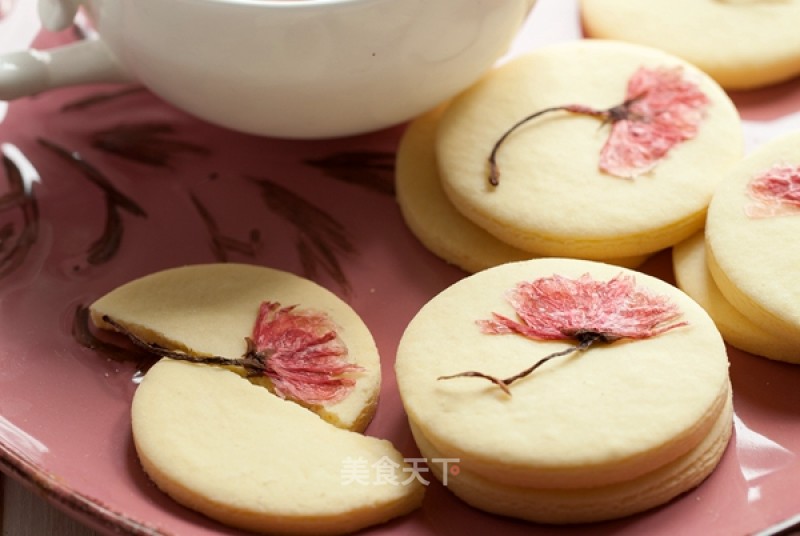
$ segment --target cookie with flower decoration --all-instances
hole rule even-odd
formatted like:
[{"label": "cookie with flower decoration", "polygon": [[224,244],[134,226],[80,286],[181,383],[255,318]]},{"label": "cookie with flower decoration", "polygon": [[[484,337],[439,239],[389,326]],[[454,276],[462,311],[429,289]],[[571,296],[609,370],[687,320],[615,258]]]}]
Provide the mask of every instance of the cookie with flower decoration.
[{"label": "cookie with flower decoration", "polygon": [[425,457],[458,460],[458,472],[432,468],[439,478],[447,480],[447,488],[471,505],[490,512],[546,523],[576,523],[618,518],[658,506],[701,484],[717,465],[727,445],[732,430],[732,402],[725,345],[712,319],[699,305],[676,287],[647,275],[608,264],[571,259],[543,258],[493,267],[459,281],[428,302],[409,324],[399,344],[396,363],[397,384],[418,446]]},{"label": "cookie with flower decoration", "polygon": [[[402,137],[397,152],[395,178],[397,200],[406,224],[423,245],[440,258],[469,272],[474,272],[503,263],[529,259],[534,255],[503,242],[466,218],[454,208],[443,191],[439,174],[435,148],[436,127],[443,110],[443,106],[417,118],[409,124]],[[607,259],[610,263],[635,268],[646,260],[646,256]]]},{"label": "cookie with flower decoration", "polygon": [[800,346],[800,286],[795,275],[800,262],[800,248],[797,241],[800,229],[800,133],[794,132],[773,140],[763,145],[734,168],[715,193],[709,209],[705,235],[708,266],[715,283],[727,301],[754,324],[788,343]]},{"label": "cookie with flower decoration", "polygon": [[646,255],[675,244],[702,228],[708,203],[724,172],[743,156],[743,137],[738,112],[720,86],[704,73],[681,59],[651,48],[611,41],[583,40],[542,47],[501,66],[453,101],[439,122],[436,149],[444,192],[460,213],[491,234],[516,247],[540,255],[599,259]]},{"label": "cookie with flower decoration", "polygon": [[151,274],[116,288],[92,304],[90,312],[95,325],[124,333],[133,343],[161,359],[148,370],[133,396],[132,411],[133,440],[144,470],[160,489],[182,504],[229,525],[260,532],[293,534],[345,534],[412,511],[420,504],[424,489],[419,485],[342,485],[348,460],[359,459],[369,469],[385,462],[387,475],[403,482],[406,478],[403,456],[388,442],[356,433],[365,428],[374,413],[380,387],[380,360],[372,336],[357,314],[338,297],[307,279],[265,267],[228,263],[185,266]]},{"label": "cookie with flower decoration", "polygon": [[625,0],[581,0],[580,4],[583,26],[587,35],[596,38],[615,39],[659,48],[683,58],[705,71],[727,89],[751,89],[781,82],[800,74],[800,36],[797,31],[800,20],[800,2],[780,0],[653,0],[646,2],[632,2]]},{"label": "cookie with flower decoration", "polygon": [[[160,347],[178,352],[166,352],[167,357],[215,357],[223,365],[266,385],[279,396],[310,407],[326,420],[343,428],[362,431],[374,415],[380,389],[380,359],[371,333],[353,310],[339,298],[311,281],[285,272],[259,266],[231,263],[193,265],[157,272],[124,284],[94,302],[90,307],[91,319],[100,327],[126,331],[137,336],[153,351]],[[332,339],[321,343],[319,337]]]}]

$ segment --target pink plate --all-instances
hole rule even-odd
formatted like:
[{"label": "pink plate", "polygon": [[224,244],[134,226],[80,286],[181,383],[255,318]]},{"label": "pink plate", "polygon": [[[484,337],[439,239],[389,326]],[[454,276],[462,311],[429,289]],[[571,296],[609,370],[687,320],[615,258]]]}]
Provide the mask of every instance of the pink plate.
[{"label": "pink plate", "polygon": [[[313,278],[350,302],[374,332],[384,360],[384,387],[378,413],[367,433],[392,440],[407,457],[417,456],[395,386],[391,367],[396,345],[407,322],[430,297],[465,275],[427,252],[404,226],[393,196],[393,160],[402,127],[348,139],[304,142],[266,139],[229,132],[187,117],[140,88],[96,86],[56,91],[0,106],[0,210],[0,469],[35,488],[66,511],[108,534],[240,534],[174,503],[155,488],[140,469],[131,441],[129,407],[137,366],[82,347],[72,333],[76,310],[123,282],[160,269],[198,262],[235,261],[269,265]],[[368,532],[381,535],[532,534],[630,534],[699,535],[756,533],[800,511],[800,368],[730,350],[736,413],[735,437],[716,472],[702,486],[659,509],[619,521],[571,528],[539,526],[491,516],[465,506],[438,483],[431,483],[423,507],[412,515]],[[733,96],[744,116],[749,148],[800,124],[800,81]],[[510,57],[550,42],[581,38],[576,1],[540,0],[510,53]],[[30,0],[0,3],[0,50],[62,43],[79,38],[75,31],[38,35]],[[668,251],[649,261],[643,270],[671,280]]]}]

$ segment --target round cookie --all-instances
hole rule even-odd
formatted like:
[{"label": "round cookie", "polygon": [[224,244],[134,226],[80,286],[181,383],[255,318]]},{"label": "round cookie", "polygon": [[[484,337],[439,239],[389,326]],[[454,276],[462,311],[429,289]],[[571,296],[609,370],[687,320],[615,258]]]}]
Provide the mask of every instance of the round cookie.
[{"label": "round cookie", "polygon": [[[786,212],[773,215],[753,214],[762,204],[748,193],[750,183],[777,165],[797,169],[800,164],[800,133],[795,132],[768,142],[752,153],[731,171],[715,193],[709,209],[706,230],[707,262],[711,273],[722,294],[739,311],[752,322],[767,332],[777,332],[785,342],[800,345],[800,285],[797,281],[796,271],[800,263],[800,248],[797,244],[797,238],[800,233],[800,207],[785,206]],[[780,208],[780,202],[773,205]]]},{"label": "round cookie", "polygon": [[[437,153],[444,191],[461,214],[503,241],[539,255],[600,259],[609,257],[609,244],[613,244],[615,258],[648,254],[673,245],[701,229],[712,192],[726,170],[743,156],[743,138],[738,112],[720,86],[689,63],[657,50],[621,42],[583,40],[544,47],[503,65],[454,100],[443,115],[437,131]],[[498,187],[489,184],[489,157],[494,145],[508,129],[527,115],[552,107],[578,103],[603,110],[621,104],[626,98],[628,82],[641,68],[674,72],[694,83],[709,101],[695,136],[672,147],[653,169],[632,179],[614,176],[599,169],[599,158],[611,129],[598,118],[559,111],[546,114],[523,125],[506,138],[496,157],[502,175]]]},{"label": "round cookie", "polygon": [[772,359],[800,364],[800,347],[784,338],[781,333],[767,331],[754,324],[730,304],[721,293],[710,273],[706,261],[705,234],[701,232],[674,247],[672,252],[673,266],[677,284],[680,288],[704,307],[716,324],[724,339],[732,345],[747,352]]},{"label": "round cookie", "polygon": [[[416,315],[401,338],[395,366],[399,390],[410,421],[435,451],[458,459],[461,470],[501,486],[557,491],[556,495],[633,482],[659,470],[699,448],[722,418],[729,398],[728,361],[723,340],[705,311],[681,291],[656,278],[610,265],[586,261],[544,258],[503,265],[465,278],[436,296]],[[538,340],[515,333],[485,334],[475,322],[490,319],[496,314],[514,319],[516,312],[505,297],[518,283],[556,276],[577,279],[586,274],[596,281],[610,281],[619,275],[635,277],[636,285],[675,304],[686,324],[648,338],[597,342],[592,348],[548,361],[530,375],[509,386],[510,395],[481,377],[439,378],[471,370],[506,378],[534,364],[538,359],[577,344],[570,341]],[[582,314],[577,310],[565,310],[565,315]]]},{"label": "round cookie", "polygon": [[[160,489],[182,504],[229,525],[249,530],[272,534],[343,534],[353,532],[409,512],[419,506],[425,489],[416,479],[408,482],[408,468],[401,454],[389,442],[331,426],[306,409],[274,395],[227,369],[163,358],[148,371],[135,393],[132,408],[132,427],[135,446],[144,469]],[[359,467],[365,470],[363,481],[353,479]]]},{"label": "round cookie", "polygon": [[374,415],[377,404],[381,379],[380,358],[371,333],[353,309],[332,293],[311,281],[289,273],[260,266],[230,263],[219,263],[186,266],[162,271],[139,278],[113,290],[93,303],[90,308],[92,320],[100,328],[115,329],[102,318],[107,315],[145,341],[196,355],[240,358],[247,350],[246,339],[252,335],[260,305],[265,302],[276,302],[283,306],[297,306],[301,309],[307,308],[327,314],[337,326],[337,333],[347,349],[347,359],[362,369],[353,376],[356,381],[354,388],[342,401],[312,406],[323,418],[340,427],[358,431],[364,430]]},{"label": "round cookie", "polygon": [[[494,482],[465,469],[460,469],[456,475],[443,475],[443,464],[431,463],[431,470],[441,482],[445,477],[448,489],[472,506],[497,514],[533,521],[555,524],[598,522],[628,516],[664,504],[688,490],[697,486],[714,471],[724,453],[732,433],[733,405],[729,391],[729,399],[709,433],[696,447],[666,465],[632,480],[606,486],[582,489],[541,489],[508,485]],[[431,460],[454,460],[450,456],[436,450],[412,422],[412,432],[423,456]]]},{"label": "round cookie", "polygon": [[796,31],[800,22],[800,3],[791,1],[683,0],[652,0],[645,2],[633,2],[625,0],[581,0],[582,23],[586,34],[590,37],[622,40],[658,48],[683,58],[699,67],[728,89],[750,89],[783,81],[800,74],[800,34]]},{"label": "round cookie", "polygon": [[[397,200],[407,226],[426,248],[442,259],[469,272],[475,272],[504,263],[528,259],[535,255],[504,243],[460,214],[450,202],[442,189],[435,149],[436,128],[444,106],[419,117],[410,123],[405,131],[398,147],[395,172]],[[605,262],[628,267],[637,267],[647,259],[646,255],[626,258],[609,259]]]}]

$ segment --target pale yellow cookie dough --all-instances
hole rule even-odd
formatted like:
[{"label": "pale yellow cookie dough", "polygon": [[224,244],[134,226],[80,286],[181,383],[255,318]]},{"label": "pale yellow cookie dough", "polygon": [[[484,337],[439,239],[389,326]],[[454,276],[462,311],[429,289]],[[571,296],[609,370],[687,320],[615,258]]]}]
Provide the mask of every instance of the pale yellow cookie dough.
[{"label": "pale yellow cookie dough", "polygon": [[364,429],[373,417],[379,395],[381,376],[380,360],[375,343],[369,330],[352,308],[332,293],[308,280],[289,273],[260,266],[230,263],[219,263],[186,266],[154,273],[118,287],[96,301],[90,308],[92,319],[98,327],[111,328],[101,317],[107,315],[149,342],[195,354],[237,358],[246,352],[245,338],[251,336],[260,304],[265,301],[278,302],[283,306],[293,305],[326,313],[340,327],[338,334],[348,349],[348,359],[364,369],[354,375],[356,385],[352,392],[342,401],[314,408],[324,418],[340,427],[360,431]]},{"label": "pale yellow cookie dough", "polygon": [[659,48],[683,58],[699,67],[728,89],[750,89],[783,81],[800,74],[800,2],[796,0],[655,0],[641,1],[619,0],[581,0],[582,20],[586,34],[591,37],[617,39]]},{"label": "pale yellow cookie dough", "polygon": [[[540,48],[499,67],[452,102],[441,119],[437,134],[437,152],[443,187],[449,199],[462,214],[503,241],[536,254],[598,259],[649,254],[668,247],[701,230],[710,196],[724,174],[743,155],[743,138],[738,112],[724,91],[709,77],[686,62],[657,50],[626,43],[592,40],[582,40]],[[653,68],[679,66],[688,77],[696,81],[711,103],[695,137],[676,146],[651,171],[632,179],[614,177],[599,170],[599,154],[611,130],[598,119],[559,112],[543,116],[512,133],[500,150],[497,158],[501,171],[500,185],[492,188],[487,179],[489,168],[487,160],[496,140],[521,118],[545,108],[575,103],[603,109],[623,103],[628,80],[640,66]]]},{"label": "pale yellow cookie dough", "polygon": [[453,458],[435,449],[412,422],[411,427],[422,455],[431,460],[448,460],[448,469],[456,465],[460,470],[443,475],[444,463],[431,463],[431,470],[440,481],[446,480],[448,489],[468,503],[485,511],[532,521],[555,524],[570,524],[603,521],[635,514],[666,503],[681,494],[697,486],[713,472],[724,453],[732,433],[733,406],[729,390],[727,403],[706,437],[692,450],[661,467],[632,480],[604,486],[581,489],[541,489],[508,485],[490,480],[483,476],[461,468]]},{"label": "pale yellow cookie dough", "polygon": [[[724,341],[706,312],[683,292],[661,280],[615,266],[587,261],[542,258],[491,268],[457,282],[427,303],[410,323],[399,344],[396,363],[398,387],[409,418],[436,450],[461,459],[461,469],[503,485],[566,490],[606,486],[635,479],[673,462],[699,446],[718,421],[728,399],[728,363]],[[538,341],[515,334],[492,335],[481,332],[476,322],[498,313],[515,319],[515,312],[504,296],[520,282],[558,275],[576,279],[587,272],[593,279],[606,281],[621,273],[634,275],[637,285],[668,298],[678,306],[687,325],[641,340],[622,339],[610,344],[598,343],[587,351],[551,360],[529,376],[510,386],[511,397],[485,379],[464,377],[442,380],[436,378],[465,371],[479,371],[501,377],[511,376],[549,354],[576,344],[571,341]]]},{"label": "pale yellow cookie dough", "polygon": [[[499,264],[532,258],[534,255],[507,244],[476,225],[458,212],[443,192],[439,175],[435,148],[436,126],[444,108],[439,108],[420,117],[409,124],[399,144],[396,161],[396,190],[397,200],[406,224],[423,245],[440,258],[469,272],[475,272]],[[647,259],[646,255],[626,258],[608,259],[610,263],[628,267],[637,267]],[[613,253],[613,245],[609,245],[608,251]]]},{"label": "pale yellow cookie dough", "polygon": [[443,192],[438,173],[434,142],[436,127],[442,110],[441,108],[420,117],[409,124],[398,146],[395,171],[397,200],[407,226],[426,248],[442,259],[469,272],[474,272],[503,263],[531,258],[532,254],[506,244],[468,220],[456,211]]},{"label": "pale yellow cookie dough", "polygon": [[777,360],[796,363],[800,362],[800,346],[785,339],[779,331],[767,331],[754,324],[728,302],[719,290],[710,273],[706,261],[704,233],[701,232],[674,247],[672,252],[674,273],[679,287],[704,307],[716,324],[724,339],[733,346],[753,354]]},{"label": "pale yellow cookie dough", "polygon": [[353,532],[409,512],[420,505],[424,492],[423,486],[415,480],[404,483],[409,475],[403,457],[389,442],[334,427],[299,405],[283,400],[224,368],[163,359],[149,370],[135,393],[132,408],[132,429],[137,452],[146,472],[160,489],[182,504],[229,525],[263,533],[323,535]]},{"label": "pale yellow cookie dough", "polygon": [[797,241],[800,234],[800,212],[770,217],[755,218],[747,215],[744,209],[753,202],[747,193],[747,185],[755,177],[776,164],[800,165],[800,133],[791,133],[767,143],[751,154],[733,170],[716,191],[710,206],[706,228],[707,262],[715,282],[726,299],[745,316],[765,331],[780,333],[785,343],[800,345],[800,285],[796,274],[800,263],[800,246]]}]

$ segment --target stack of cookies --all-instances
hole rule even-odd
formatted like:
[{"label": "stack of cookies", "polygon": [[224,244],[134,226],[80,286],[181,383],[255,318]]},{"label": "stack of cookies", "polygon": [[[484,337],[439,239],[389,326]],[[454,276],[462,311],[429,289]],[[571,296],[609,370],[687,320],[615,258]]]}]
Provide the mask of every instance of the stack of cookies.
[{"label": "stack of cookies", "polygon": [[[698,304],[675,287],[650,276],[619,267],[585,260],[542,258],[493,267],[459,281],[426,304],[408,326],[398,348],[396,366],[398,386],[417,445],[442,483],[465,502],[489,512],[545,523],[581,523],[617,518],[655,507],[697,485],[714,470],[724,451],[732,430],[732,407],[726,348],[712,320]],[[673,313],[672,325],[655,324],[644,333],[621,335],[623,325],[654,303]],[[563,283],[570,292],[551,292],[528,309],[518,289],[544,282]],[[486,378],[512,378],[547,355],[558,354],[528,374],[501,386]],[[605,335],[585,349],[573,349],[593,329]],[[552,327],[550,340],[528,335],[527,331],[546,333]],[[552,308],[550,317],[534,319],[542,308]],[[621,280],[636,283],[619,293]],[[487,323],[507,327],[487,331]]]},{"label": "stack of cookies", "polygon": [[782,361],[800,363],[800,288],[797,284],[796,271],[800,261],[800,249],[797,245],[797,237],[800,233],[800,139],[800,133],[792,133],[767,143],[734,167],[714,194],[709,210],[706,231],[675,247],[673,251],[673,264],[678,285],[705,307],[717,323],[726,340],[735,346],[751,353]]},{"label": "stack of cookies", "polygon": [[[543,256],[593,259],[634,267],[655,252],[674,245],[702,229],[710,197],[726,170],[743,157],[743,137],[738,112],[719,85],[692,65],[663,52],[632,44],[595,40],[584,40],[541,48],[498,68],[443,108],[419,119],[407,129],[397,159],[398,201],[409,227],[432,252],[470,272],[510,261]],[[661,129],[668,122],[670,127],[679,125],[685,130],[679,134]]]}]

